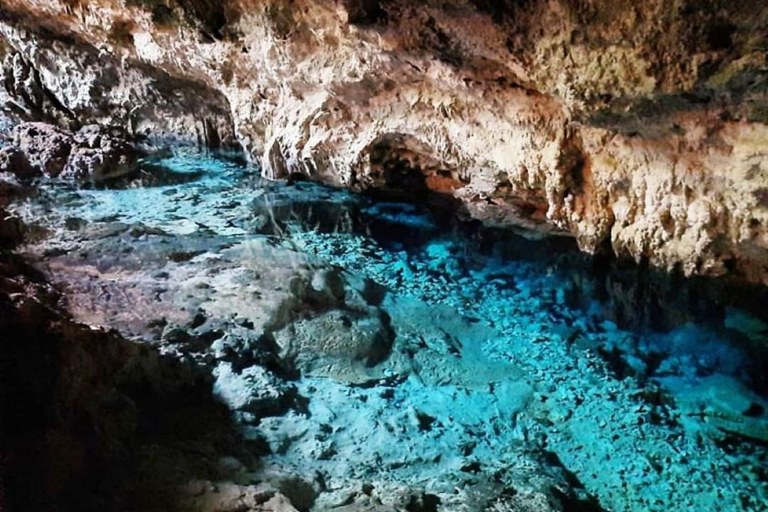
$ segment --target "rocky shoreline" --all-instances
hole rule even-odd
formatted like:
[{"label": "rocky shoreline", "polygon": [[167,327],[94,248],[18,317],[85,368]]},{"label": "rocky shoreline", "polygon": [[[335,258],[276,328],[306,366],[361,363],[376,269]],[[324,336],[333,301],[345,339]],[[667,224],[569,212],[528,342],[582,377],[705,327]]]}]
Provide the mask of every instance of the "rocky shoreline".
[{"label": "rocky shoreline", "polygon": [[[160,471],[158,483],[171,496],[162,503],[213,511],[399,510],[671,510],[717,506],[724,510],[759,510],[767,491],[763,474],[768,402],[746,386],[750,360],[759,369],[759,352],[744,352],[749,333],[759,345],[760,328],[746,333],[748,315],[714,329],[682,316],[668,334],[622,330],[595,309],[582,309],[591,287],[581,285],[568,258],[519,238],[478,253],[462,234],[448,235],[443,221],[414,204],[388,203],[305,184],[248,184],[253,177],[240,163],[200,153],[178,152],[157,161],[170,175],[189,173],[194,179],[150,180],[151,187],[83,188],[57,180],[43,181],[33,199],[7,206],[26,222],[39,225],[19,251],[62,291],[55,306],[75,340],[105,337],[104,349],[143,354],[114,362],[133,369],[123,381],[99,362],[102,352],[76,348],[64,368],[79,374],[93,363],[104,381],[108,413],[89,412],[93,420],[134,426],[126,432],[87,427],[80,443],[149,443],[137,461],[136,510],[159,510],[151,487],[142,495],[143,471]],[[217,418],[188,434],[203,436],[202,447],[177,451],[173,434],[167,448],[141,427],[141,418],[162,424],[166,409],[183,408],[168,421],[197,425],[202,416]],[[24,323],[4,348],[23,347]],[[160,410],[150,389],[163,390]],[[47,497],[67,509],[61,494]],[[67,343],[55,342],[60,354],[68,354]],[[101,403],[98,394],[76,403]],[[111,498],[96,489],[96,504]],[[70,480],[60,485],[86,492]],[[128,501],[111,506],[131,511]],[[218,412],[202,413],[200,402]]]}]

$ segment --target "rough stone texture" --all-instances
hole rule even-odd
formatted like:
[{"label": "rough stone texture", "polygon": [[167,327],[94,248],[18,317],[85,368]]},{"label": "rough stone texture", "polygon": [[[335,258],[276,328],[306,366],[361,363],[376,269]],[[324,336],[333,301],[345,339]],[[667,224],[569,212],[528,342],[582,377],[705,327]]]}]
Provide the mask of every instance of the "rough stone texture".
[{"label": "rough stone texture", "polygon": [[24,151],[17,147],[13,146],[7,146],[0,149],[0,173],[9,174],[22,179],[34,178],[39,175],[39,171],[33,168],[30,164]]},{"label": "rough stone texture", "polygon": [[44,123],[25,123],[14,127],[12,134],[13,146],[24,154],[31,168],[31,172],[38,176],[57,177],[61,174],[67,164],[74,142],[72,134],[66,131]]},{"label": "rough stone texture", "polygon": [[95,123],[120,127],[133,136],[141,136],[157,144],[171,141],[215,147],[232,145],[234,139],[227,101],[222,94],[196,81],[170,75],[161,69],[118,55],[73,36],[47,32],[42,40],[38,34],[5,26],[1,33],[16,51],[7,55],[3,64],[4,91],[0,95],[7,112],[23,119],[56,123],[74,131],[85,125]]},{"label": "rough stone texture", "polygon": [[[496,503],[500,510],[563,511],[574,507],[588,496],[572,486],[562,466],[524,447],[523,412],[535,397],[522,367],[508,358],[493,360],[484,354],[481,345],[500,331],[463,318],[456,309],[393,296],[377,284],[291,248],[301,247],[297,239],[253,235],[233,228],[266,208],[270,195],[235,180],[226,186],[216,179],[173,186],[74,192],[83,200],[72,200],[71,189],[49,180],[38,191],[44,202],[32,201],[26,220],[40,219],[53,236],[32,242],[23,249],[52,280],[67,290],[64,301],[74,318],[89,325],[110,327],[158,356],[158,390],[170,386],[160,377],[177,378],[161,362],[181,361],[211,376],[199,390],[183,399],[174,393],[172,399],[197,408],[202,419],[209,415],[203,407],[212,398],[227,406],[246,438],[262,449],[258,460],[244,458],[242,452],[217,450],[178,439],[193,459],[211,461],[223,454],[224,475],[187,471],[181,493],[193,502],[179,510],[244,511],[344,511],[485,510]],[[303,195],[300,189],[313,187],[303,184],[283,193],[300,205],[330,192]],[[210,425],[174,411],[182,425],[207,430]],[[143,402],[130,411],[145,419]],[[142,493],[130,480],[122,488]],[[177,488],[164,480],[156,482],[170,491]],[[49,216],[38,215],[43,204],[52,211]],[[162,425],[164,402],[156,420]],[[220,439],[218,430],[210,430],[212,439]],[[127,429],[136,422],[126,414]],[[110,334],[103,344],[117,343]]]},{"label": "rough stone texture", "polygon": [[[177,489],[186,482],[227,476],[207,454],[233,454],[247,460],[253,453],[235,432],[227,410],[212,397],[209,377],[192,366],[173,358],[164,357],[155,350],[126,341],[118,335],[75,323],[58,307],[59,293],[42,279],[40,273],[0,249],[0,387],[0,508],[5,511],[77,510],[82,511],[117,510],[171,511],[196,510],[207,501],[204,496],[189,497]],[[265,506],[259,510],[293,510]],[[240,508],[219,508],[215,510],[244,510]]]},{"label": "rough stone texture", "polygon": [[99,182],[109,179],[132,174],[137,170],[137,161],[139,154],[133,146],[117,133],[112,133],[107,129],[97,125],[89,125],[82,128],[74,135],[74,146],[63,172],[63,176],[79,180],[87,180]]},{"label": "rough stone texture", "polygon": [[140,153],[132,144],[125,140],[125,135],[118,130],[113,130],[96,125],[87,125],[74,134],[45,123],[32,122],[19,124],[12,130],[12,145],[0,149],[0,172],[9,173],[20,179],[27,179],[41,176],[70,179],[82,182],[101,182],[134,173],[138,170],[138,158]]},{"label": "rough stone texture", "polygon": [[[587,252],[610,251],[662,267],[680,266],[685,272],[713,275],[734,274],[753,282],[767,282],[768,251],[766,193],[768,189],[765,54],[768,9],[758,0],[736,3],[685,0],[637,2],[600,0],[513,1],[462,0],[414,2],[402,0],[232,0],[223,2],[126,0],[73,1],[2,0],[2,33],[13,49],[6,59],[5,89],[19,109],[72,121],[120,118],[137,133],[163,133],[209,140],[208,132],[227,139],[224,119],[231,115],[237,139],[270,178],[302,174],[316,180],[361,190],[375,188],[409,193],[420,199],[435,194],[458,198],[470,214],[493,224],[521,226],[547,232],[572,233]],[[163,84],[183,96],[176,104]]]},{"label": "rough stone texture", "polygon": [[[260,449],[257,461],[233,453],[220,462],[234,473],[227,478],[194,472],[188,490],[215,510],[259,510],[280,493],[298,510],[392,511],[433,510],[608,510],[620,512],[720,509],[724,512],[764,509],[768,492],[763,470],[768,404],[744,385],[765,392],[766,324],[732,308],[718,321],[717,306],[693,323],[666,334],[624,331],[601,314],[595,302],[606,295],[570,283],[581,271],[551,238],[543,243],[497,240],[494,249],[416,207],[376,201],[303,183],[254,186],[247,168],[197,152],[186,156],[170,155],[156,164],[173,169],[200,169],[205,178],[162,186],[78,190],[56,181],[43,181],[29,201],[9,205],[9,210],[51,236],[31,238],[21,249],[62,290],[72,316],[86,324],[111,328],[167,359],[191,362],[211,376],[204,391],[231,409],[242,434]],[[353,322],[368,311],[369,326],[377,315],[396,333],[388,357],[371,368],[354,355],[382,346]],[[665,300],[644,305],[655,293],[651,278],[625,276],[636,288],[604,292],[626,298],[625,309],[672,309]],[[219,439],[200,422],[199,394],[185,395],[194,412],[182,420]],[[19,347],[30,347],[31,362],[39,361],[41,352],[22,328]],[[211,461],[215,455],[183,443],[185,453]],[[679,281],[673,287],[685,302],[687,284]],[[150,414],[150,432],[157,432],[160,415]],[[706,302],[705,295],[689,288],[691,301]],[[758,304],[760,295],[744,292]],[[146,398],[143,386],[133,391]],[[120,479],[121,489],[134,488]],[[277,218],[262,219],[271,210]]]}]

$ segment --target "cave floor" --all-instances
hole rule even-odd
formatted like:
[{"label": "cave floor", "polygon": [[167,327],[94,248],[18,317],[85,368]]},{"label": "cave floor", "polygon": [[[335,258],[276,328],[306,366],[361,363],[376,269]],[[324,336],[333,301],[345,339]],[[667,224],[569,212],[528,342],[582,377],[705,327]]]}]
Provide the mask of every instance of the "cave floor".
[{"label": "cave floor", "polygon": [[225,510],[233,492],[266,483],[279,489],[298,510],[519,511],[558,510],[663,511],[677,510],[768,511],[768,400],[751,389],[741,370],[749,356],[745,349],[767,326],[735,310],[726,330],[686,322],[666,333],[626,331],[604,317],[598,302],[578,286],[580,270],[567,268],[567,259],[526,257],[513,239],[479,251],[472,236],[413,205],[381,201],[307,184],[262,183],[242,163],[210,155],[179,151],[156,162],[164,173],[111,188],[87,189],[52,181],[41,185],[39,193],[14,208],[28,223],[37,224],[37,238],[20,250],[65,291],[66,306],[76,320],[98,328],[115,329],[125,337],[210,370],[215,395],[231,409],[244,437],[268,447],[256,465],[224,453],[220,460],[228,476],[220,482],[191,482],[187,490],[200,510]]}]

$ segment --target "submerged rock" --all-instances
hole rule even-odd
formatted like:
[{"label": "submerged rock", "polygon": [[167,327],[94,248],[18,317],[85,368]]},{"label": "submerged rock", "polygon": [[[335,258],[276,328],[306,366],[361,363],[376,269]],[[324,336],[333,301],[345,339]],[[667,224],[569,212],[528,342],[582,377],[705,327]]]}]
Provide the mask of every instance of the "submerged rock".
[{"label": "submerged rock", "polygon": [[[750,390],[733,378],[718,374],[699,379],[667,378],[661,380],[673,397],[683,425],[694,432],[702,431],[717,438],[723,437],[723,432],[768,444],[768,401]],[[695,421],[692,417],[703,418],[705,422]]]},{"label": "submerged rock", "polygon": [[296,393],[295,387],[272,374],[264,368],[259,366],[252,366],[238,372],[228,363],[224,362],[219,364],[213,372],[215,379],[213,390],[214,394],[232,410],[253,414],[255,419],[270,415],[277,415],[283,413],[289,408]]},{"label": "submerged rock", "polygon": [[279,348],[279,356],[310,376],[328,376],[342,381],[355,382],[363,382],[384,377],[381,370],[371,370],[389,356],[393,346],[394,333],[388,323],[388,319],[376,307],[362,314],[340,310],[335,310],[310,319],[297,320],[281,331],[275,333],[275,340]]},{"label": "submerged rock", "polygon": [[[218,475],[190,474],[189,497],[216,510],[272,510],[270,503],[303,511],[556,511],[609,509],[616,512],[661,511],[684,509],[760,510],[767,494],[761,465],[766,453],[758,441],[768,406],[732,381],[699,378],[712,372],[732,371],[743,360],[717,348],[711,329],[680,330],[653,341],[604,320],[598,306],[576,309],[596,297],[584,287],[577,292],[561,274],[579,272],[565,260],[546,258],[558,245],[498,247],[486,258],[442,224],[425,223],[400,205],[371,209],[370,215],[394,214],[381,229],[325,229],[321,208],[328,203],[349,204],[349,193],[326,190],[320,201],[305,201],[308,184],[285,186],[279,204],[304,203],[298,214],[287,207],[274,210],[276,228],[258,236],[246,228],[256,197],[268,202],[268,188],[252,187],[247,170],[211,165],[205,153],[183,160],[185,169],[200,169],[204,178],[167,187],[77,188],[55,180],[42,181],[38,194],[14,209],[26,221],[42,223],[52,236],[30,240],[24,249],[63,290],[72,316],[90,325],[114,329],[166,362],[178,360],[207,375],[200,388],[234,419],[241,436],[258,449],[258,459],[198,449],[181,442],[185,452],[221,467]],[[134,428],[144,402],[134,407],[119,395],[97,412],[117,434]],[[682,390],[687,403],[665,394],[655,377],[684,379],[700,389]],[[730,312],[725,328],[741,339],[764,328]],[[204,427],[206,409],[198,409],[200,393],[177,398],[201,414],[181,417],[180,426]],[[164,390],[174,372],[153,372],[152,389]],[[398,244],[419,229],[424,229],[418,244]],[[148,417],[152,434],[162,411]],[[325,226],[338,224],[334,208]],[[409,230],[386,229],[407,222]],[[141,385],[129,397],[146,395]],[[173,428],[167,437],[180,438]]]}]

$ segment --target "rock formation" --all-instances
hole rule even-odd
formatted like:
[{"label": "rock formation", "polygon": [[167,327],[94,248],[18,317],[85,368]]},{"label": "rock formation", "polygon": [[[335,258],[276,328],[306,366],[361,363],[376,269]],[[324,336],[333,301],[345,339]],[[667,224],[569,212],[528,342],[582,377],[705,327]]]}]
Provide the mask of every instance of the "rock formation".
[{"label": "rock formation", "polygon": [[538,232],[572,234],[586,252],[604,252],[690,273],[737,276],[750,282],[768,283],[768,162],[765,55],[768,9],[758,0],[735,3],[685,0],[636,2],[604,0],[461,0],[413,2],[402,0],[232,0],[217,2],[204,0],[1,0],[5,110],[23,118],[51,121],[73,129],[95,122],[119,125],[133,135],[220,145],[238,142],[270,178],[300,176],[357,190],[382,189],[425,200],[434,196],[455,198],[467,214],[491,224],[532,228]]},{"label": "rock formation", "polygon": [[0,149],[0,173],[10,174],[19,179],[26,180],[43,176],[53,178],[69,179],[81,182],[97,183],[133,174],[138,170],[138,159],[140,152],[126,140],[124,134],[98,125],[87,125],[74,134],[44,123],[22,123],[14,128],[12,134],[12,144]]}]

